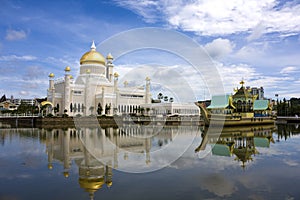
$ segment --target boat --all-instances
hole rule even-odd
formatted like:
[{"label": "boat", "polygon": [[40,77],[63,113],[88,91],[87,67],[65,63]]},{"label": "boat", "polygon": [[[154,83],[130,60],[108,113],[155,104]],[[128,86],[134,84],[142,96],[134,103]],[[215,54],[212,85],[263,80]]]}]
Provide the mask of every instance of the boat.
[{"label": "boat", "polygon": [[202,102],[196,102],[196,105],[200,108],[202,117],[204,122],[205,126],[215,125],[226,126],[236,126],[255,125],[270,124],[274,124],[276,117],[272,115],[272,107],[268,99],[258,98],[258,94],[254,94],[251,92],[251,88],[244,86],[244,81],[240,81],[241,87],[236,89],[235,90],[235,94],[231,95],[228,94],[224,95],[218,95],[212,96],[211,103],[208,107]]}]

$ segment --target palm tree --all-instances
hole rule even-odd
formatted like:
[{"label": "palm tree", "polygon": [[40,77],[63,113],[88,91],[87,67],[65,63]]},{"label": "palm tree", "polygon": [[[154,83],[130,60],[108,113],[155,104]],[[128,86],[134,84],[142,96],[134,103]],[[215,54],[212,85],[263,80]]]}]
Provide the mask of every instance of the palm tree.
[{"label": "palm tree", "polygon": [[168,96],[165,96],[163,97],[165,102],[169,101],[168,100]]},{"label": "palm tree", "polygon": [[161,93],[159,93],[157,97],[159,99],[163,99],[163,94]]}]

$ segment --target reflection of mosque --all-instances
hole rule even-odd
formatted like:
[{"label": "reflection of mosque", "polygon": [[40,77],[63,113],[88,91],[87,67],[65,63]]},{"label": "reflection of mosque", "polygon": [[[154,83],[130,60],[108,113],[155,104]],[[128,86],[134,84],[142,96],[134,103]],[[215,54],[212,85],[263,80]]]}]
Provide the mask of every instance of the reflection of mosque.
[{"label": "reflection of mosque", "polygon": [[[161,130],[156,130],[158,127],[148,127],[127,126],[119,128],[107,128],[103,129],[99,128],[81,128],[79,129],[71,128],[63,130],[61,129],[45,130],[48,159],[48,165],[49,169],[52,169],[54,160],[57,160],[63,163],[64,169],[63,175],[68,178],[72,160],[79,167],[79,186],[89,193],[91,200],[94,196],[94,193],[105,185],[108,187],[112,187],[112,176],[113,172],[112,168],[118,169],[119,161],[126,162],[132,152],[144,155],[145,165],[148,165],[151,161],[150,156],[150,152],[154,150],[170,143],[177,133],[184,134],[192,131],[185,126],[181,131],[179,127],[165,127]],[[198,127],[194,127],[194,131],[198,131]]]},{"label": "reflection of mosque", "polygon": [[235,160],[241,163],[241,167],[244,168],[246,167],[246,163],[253,161],[252,156],[259,153],[256,147],[264,147],[268,148],[271,142],[274,143],[273,135],[274,125],[269,126],[237,127],[228,127],[224,128],[221,134],[213,134],[213,131],[211,132],[212,134],[207,134],[207,129],[204,129],[202,136],[203,136],[201,143],[195,150],[197,152],[205,150],[207,144],[210,144],[212,148],[212,154],[219,156],[231,156],[235,155]]}]

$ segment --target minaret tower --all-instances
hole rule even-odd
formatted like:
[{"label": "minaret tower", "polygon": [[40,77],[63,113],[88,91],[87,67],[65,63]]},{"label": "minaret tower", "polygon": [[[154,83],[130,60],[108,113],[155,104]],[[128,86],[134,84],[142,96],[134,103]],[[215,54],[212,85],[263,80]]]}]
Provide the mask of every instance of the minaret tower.
[{"label": "minaret tower", "polygon": [[[65,69],[65,78],[64,93],[63,98],[64,96],[63,103],[63,107],[62,114],[68,114],[69,114],[70,97],[70,73],[71,69],[68,65]],[[67,110],[67,112],[65,113],[64,110]]]},{"label": "minaret tower", "polygon": [[111,82],[112,81],[113,73],[113,66],[114,68],[113,62],[112,64],[114,58],[113,57],[111,53],[109,53],[106,58],[107,62],[106,67],[107,67],[107,71],[106,75],[107,79]]},{"label": "minaret tower", "polygon": [[[54,106],[55,100],[55,94],[54,79],[55,75],[52,73],[50,73],[49,76],[49,82],[48,97],[48,101],[50,101],[51,102],[54,107],[55,105]],[[54,108],[52,108],[52,111],[54,111]]]},{"label": "minaret tower", "polygon": [[148,77],[146,77],[145,81],[146,79],[146,83],[145,98],[145,102],[146,104],[151,103],[151,99],[150,88],[150,80],[152,80]]}]

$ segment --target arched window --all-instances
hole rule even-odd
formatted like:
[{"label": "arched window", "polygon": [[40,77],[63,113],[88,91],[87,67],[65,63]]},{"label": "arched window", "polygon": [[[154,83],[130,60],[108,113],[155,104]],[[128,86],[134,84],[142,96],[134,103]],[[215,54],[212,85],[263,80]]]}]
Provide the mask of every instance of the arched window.
[{"label": "arched window", "polygon": [[81,108],[79,102],[78,105],[78,112],[81,112]]},{"label": "arched window", "polygon": [[73,112],[73,104],[71,102],[70,107],[70,112]]},{"label": "arched window", "polygon": [[239,100],[237,102],[237,112],[242,112],[242,102],[243,101]]},{"label": "arched window", "polygon": [[59,112],[59,107],[60,107],[58,103],[56,106],[56,111]]}]

